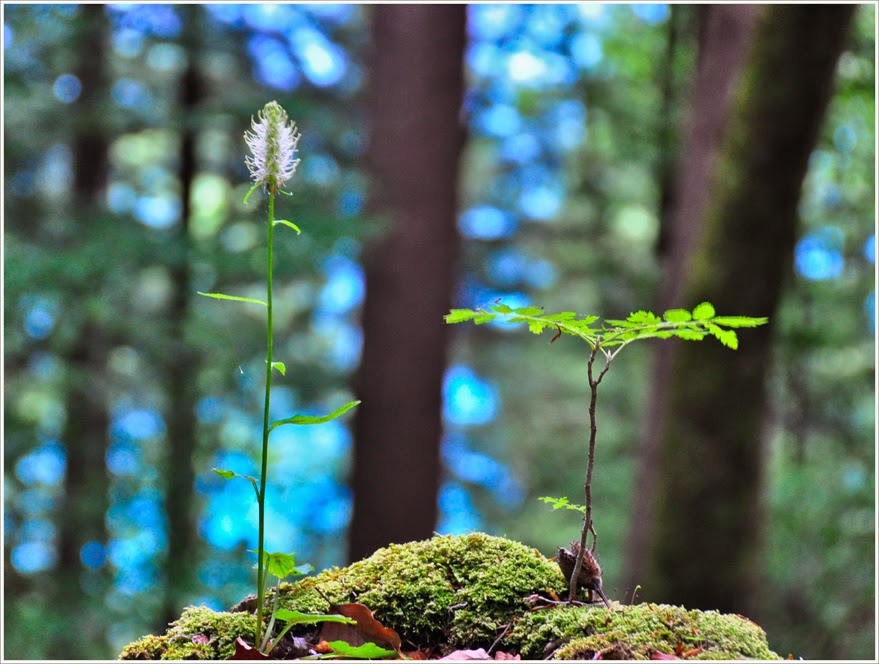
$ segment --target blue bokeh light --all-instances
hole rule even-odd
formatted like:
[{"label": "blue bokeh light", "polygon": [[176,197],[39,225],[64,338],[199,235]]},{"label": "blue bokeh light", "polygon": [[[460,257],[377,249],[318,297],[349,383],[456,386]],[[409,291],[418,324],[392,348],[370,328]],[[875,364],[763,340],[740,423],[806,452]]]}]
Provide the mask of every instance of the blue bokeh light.
[{"label": "blue bokeh light", "polygon": [[178,198],[168,195],[159,196],[144,196],[139,198],[135,206],[135,216],[139,222],[150,227],[160,229],[169,228],[178,222],[181,214],[181,204]]},{"label": "blue bokeh light", "polygon": [[469,33],[478,39],[487,40],[497,40],[514,31],[522,21],[523,9],[522,5],[508,4],[475,4],[467,6],[468,16],[467,25]]},{"label": "blue bokeh light", "polygon": [[869,321],[871,331],[875,336],[876,328],[876,293],[875,290],[868,294],[865,300],[864,309]]},{"label": "blue bokeh light", "polygon": [[165,433],[165,425],[161,414],[156,410],[148,408],[132,408],[120,407],[114,414],[111,429],[113,438],[124,441],[139,441],[160,436]]},{"label": "blue bokeh light", "polygon": [[461,232],[465,237],[489,240],[511,237],[517,229],[517,221],[513,215],[496,207],[488,205],[483,205],[471,208],[462,213],[459,218],[459,227]]},{"label": "blue bokeh light", "polygon": [[200,422],[208,424],[215,424],[222,421],[224,413],[224,404],[222,398],[214,396],[208,396],[200,399],[196,405],[196,416]]},{"label": "blue bokeh light", "polygon": [[827,280],[839,277],[844,269],[844,259],[842,254],[843,236],[841,229],[833,227],[824,227],[801,239],[797,244],[795,251],[795,263],[796,269],[801,275],[810,280]]},{"label": "blue bokeh light", "polygon": [[144,37],[143,33],[137,30],[129,28],[123,28],[113,31],[112,38],[112,43],[114,51],[120,55],[127,58],[133,58],[138,57],[142,53],[144,46]]},{"label": "blue bokeh light", "polygon": [[362,267],[357,263],[344,256],[334,254],[325,259],[322,267],[327,280],[318,297],[318,305],[321,311],[339,315],[346,314],[362,304],[365,293],[365,277]]},{"label": "blue bokeh light", "polygon": [[23,574],[33,574],[50,569],[54,566],[57,557],[54,548],[45,542],[37,541],[24,542],[14,547],[11,554],[11,561],[16,570]]},{"label": "blue bokeh light", "polygon": [[303,71],[308,79],[314,84],[321,87],[331,86],[339,82],[343,76],[347,67],[347,61],[344,51],[325,37],[321,32],[310,28],[301,28],[294,31],[290,38],[290,44],[294,51],[300,59]]},{"label": "blue bokeh light", "polygon": [[46,486],[53,486],[58,484],[64,476],[66,468],[66,451],[59,441],[49,441],[18,460],[15,466],[16,477],[27,486],[38,484]]},{"label": "blue bokeh light", "polygon": [[875,263],[876,241],[876,237],[875,233],[865,242],[864,249],[864,255],[871,263]]},{"label": "blue bokeh light", "polygon": [[478,129],[489,136],[502,137],[506,137],[511,136],[520,131],[522,124],[522,120],[517,109],[509,105],[497,103],[488,107],[476,116],[476,125]]},{"label": "blue bokeh light", "polygon": [[257,34],[248,40],[248,50],[254,60],[255,76],[260,83],[281,90],[292,90],[300,83],[301,77],[297,67],[291,59],[289,51],[284,43],[278,39]]},{"label": "blue bokeh light", "polygon": [[13,45],[15,38],[13,29],[9,25],[4,22],[3,35],[4,51],[9,49]]},{"label": "blue bokeh light", "polygon": [[500,403],[500,395],[497,385],[480,377],[471,368],[461,365],[455,365],[447,369],[443,383],[443,416],[448,423],[462,426],[487,424],[495,419]]},{"label": "blue bokeh light", "polygon": [[148,110],[153,103],[152,98],[144,84],[132,79],[124,78],[116,81],[113,85],[111,90],[111,94],[116,104],[123,108],[138,110]]},{"label": "blue bokeh light", "polygon": [[239,12],[245,23],[252,28],[263,31],[285,31],[301,22],[301,15],[297,6],[280,3],[262,3],[242,6]]},{"label": "blue bokeh light", "polygon": [[629,5],[635,15],[647,24],[654,25],[665,21],[669,15],[669,7],[665,4],[649,4],[635,4]]},{"label": "blue bokeh light", "polygon": [[71,74],[63,74],[56,79],[53,85],[53,93],[56,98],[63,103],[70,104],[79,98],[82,87],[79,79],[75,76]]},{"label": "blue bokeh light", "polygon": [[99,569],[103,567],[107,558],[106,550],[103,544],[97,541],[89,541],[81,547],[80,554],[80,558],[83,565],[88,569]]},{"label": "blue bokeh light", "polygon": [[441,535],[458,535],[484,529],[484,525],[481,517],[475,507],[469,494],[465,488],[456,482],[447,482],[442,485],[439,492],[438,502],[440,513],[439,522],[437,526],[437,533]]},{"label": "blue bokeh light", "polygon": [[22,300],[25,309],[24,324],[25,331],[29,337],[38,340],[46,339],[53,331],[58,313],[58,305],[48,298],[40,297],[29,297]]}]

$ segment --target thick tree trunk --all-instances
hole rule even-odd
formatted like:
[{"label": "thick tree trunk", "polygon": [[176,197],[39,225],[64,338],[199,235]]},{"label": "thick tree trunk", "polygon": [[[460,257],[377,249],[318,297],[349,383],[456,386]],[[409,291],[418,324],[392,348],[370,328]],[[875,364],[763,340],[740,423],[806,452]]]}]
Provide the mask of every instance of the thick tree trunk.
[{"label": "thick tree trunk", "polygon": [[[681,305],[711,300],[723,314],[774,315],[784,280],[791,271],[800,188],[831,94],[833,75],[855,7],[848,5],[773,5],[762,8],[718,160],[704,215],[705,233],[683,280]],[[660,439],[657,521],[649,546],[652,568],[642,584],[653,597],[695,608],[752,613],[758,588],[763,463],[761,434],[766,406],[765,380],[770,361],[771,324],[767,327],[744,331],[740,351],[734,352],[712,342],[681,344],[666,382],[669,394],[664,427],[655,433]]]},{"label": "thick tree trunk", "polygon": [[[739,76],[758,9],[757,5],[711,5],[698,7],[698,38],[697,69],[691,93],[691,110],[685,132],[684,146],[665,224],[666,243],[660,247],[663,273],[655,310],[660,311],[686,305],[680,301],[682,284],[688,260],[700,240],[706,197],[710,191],[713,169],[727,124],[734,88]],[[626,573],[627,587],[634,588],[643,581],[647,562],[647,546],[653,524],[659,450],[659,436],[667,410],[667,391],[656,389],[651,392],[640,447],[639,473],[627,546]],[[654,386],[665,380],[678,346],[675,342],[661,342],[654,346],[653,359]]]},{"label": "thick tree trunk", "polygon": [[357,392],[364,403],[357,409],[353,478],[354,508],[348,556],[356,560],[387,544],[431,536],[436,522],[440,467],[441,387],[447,356],[448,333],[442,317],[452,305],[453,269],[459,242],[456,227],[458,163],[465,136],[460,116],[463,93],[463,52],[465,40],[465,5],[376,5],[373,28],[374,57],[371,86],[370,164],[376,189],[372,201],[376,211],[386,216],[389,226],[383,238],[366,250],[365,265],[367,291],[363,313],[364,347]]},{"label": "thick tree trunk", "polygon": [[191,193],[197,169],[196,156],[196,112],[203,93],[198,67],[198,7],[181,7],[185,20],[184,45],[187,49],[188,63],[181,80],[179,102],[182,121],[179,172],[181,199],[181,222],[174,241],[170,271],[173,295],[168,314],[170,326],[170,354],[167,372],[168,416],[168,453],[166,507],[168,522],[168,556],[166,562],[166,587],[164,625],[179,617],[183,597],[192,584],[195,566],[195,525],[193,501],[194,483],[193,456],[196,444],[195,411],[195,379],[197,364],[193,350],[187,342],[186,335],[193,293],[190,260],[190,243]]},{"label": "thick tree trunk", "polygon": [[[109,417],[104,374],[108,356],[108,338],[102,322],[88,308],[84,307],[83,320],[64,360],[68,368],[65,425],[61,434],[66,454],[66,469],[63,494],[59,505],[57,601],[76,622],[80,637],[87,641],[104,638],[100,624],[87,619],[92,600],[84,594],[80,581],[84,568],[79,555],[84,544],[91,541],[107,545],[105,518],[108,507],[108,479],[105,459],[109,443]],[[73,214],[79,224],[89,223],[89,214],[103,207],[108,167],[108,141],[100,126],[102,96],[106,90],[105,61],[107,25],[103,5],[82,6],[83,18],[78,38],[77,74],[82,86],[72,119],[76,128],[73,140]],[[51,651],[53,657],[76,657],[76,649],[62,643]]]}]

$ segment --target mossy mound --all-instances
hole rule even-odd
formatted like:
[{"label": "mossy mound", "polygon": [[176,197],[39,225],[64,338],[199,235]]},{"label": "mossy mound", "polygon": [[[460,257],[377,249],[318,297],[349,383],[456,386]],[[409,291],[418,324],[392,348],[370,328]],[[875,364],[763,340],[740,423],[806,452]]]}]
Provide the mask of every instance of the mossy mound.
[{"label": "mossy mound", "polygon": [[[379,621],[397,631],[403,640],[403,650],[428,647],[443,654],[458,648],[489,648],[503,631],[508,630],[496,648],[528,658],[541,658],[554,651],[556,658],[581,659],[601,651],[604,657],[619,653],[636,658],[649,658],[655,649],[668,653],[701,649],[690,656],[705,659],[778,659],[768,648],[764,631],[744,618],[664,606],[616,606],[613,613],[602,606],[556,607],[533,612],[523,599],[550,590],[562,597],[567,587],[558,567],[534,549],[506,539],[476,533],[467,535],[435,537],[429,540],[390,546],[343,569],[333,568],[293,584],[281,584],[279,606],[308,613],[325,613],[328,605],[315,588],[335,603],[358,601],[370,607]],[[222,659],[231,656],[236,636],[248,638],[253,632],[253,614],[246,612],[217,613],[205,608],[188,607],[163,637],[148,636],[124,648],[120,659]],[[251,610],[256,602],[251,597],[238,606]]]},{"label": "mossy mound", "polygon": [[692,659],[725,660],[748,659],[781,659],[769,649],[765,632],[757,625],[744,617],[709,611],[688,610],[677,606],[644,604],[625,606],[614,603],[614,612],[607,611],[603,606],[567,607],[526,613],[521,616],[505,641],[525,658],[541,659],[551,654],[554,659],[593,659],[598,652],[602,659],[650,659],[656,651]]}]

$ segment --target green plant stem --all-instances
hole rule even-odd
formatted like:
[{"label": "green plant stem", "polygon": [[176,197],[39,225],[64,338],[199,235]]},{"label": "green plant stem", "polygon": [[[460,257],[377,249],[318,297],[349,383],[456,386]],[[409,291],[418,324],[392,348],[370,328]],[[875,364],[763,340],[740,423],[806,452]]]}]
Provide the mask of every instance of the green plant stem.
[{"label": "green plant stem", "polygon": [[591,552],[595,551],[597,543],[597,534],[592,519],[592,495],[591,491],[592,479],[595,461],[595,451],[597,439],[597,425],[596,412],[598,387],[608,369],[615,354],[605,353],[605,364],[598,376],[594,377],[593,366],[595,358],[600,349],[600,343],[596,343],[592,348],[588,363],[588,379],[591,395],[589,410],[590,420],[590,431],[588,465],[584,486],[586,504],[579,548],[569,586],[569,601],[573,602],[577,595],[577,586],[586,548],[586,541],[590,532],[593,536]]},{"label": "green plant stem", "polygon": [[272,303],[272,284],[274,209],[274,192],[270,187],[269,195],[267,258],[267,296],[266,300],[267,308],[267,348],[264,415],[260,484],[258,495],[258,550],[257,617],[255,646],[258,647],[261,642],[263,605],[265,593],[264,542],[265,530],[265,498],[268,452],[270,397],[272,373],[273,351],[272,316],[273,312]]}]

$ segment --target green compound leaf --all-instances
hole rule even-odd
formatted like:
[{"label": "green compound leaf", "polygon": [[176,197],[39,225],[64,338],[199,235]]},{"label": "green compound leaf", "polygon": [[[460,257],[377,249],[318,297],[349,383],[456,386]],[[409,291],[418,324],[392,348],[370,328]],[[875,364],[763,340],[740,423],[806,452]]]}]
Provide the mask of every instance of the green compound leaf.
[{"label": "green compound leaf", "polygon": [[399,658],[397,651],[382,648],[373,643],[368,642],[356,647],[352,646],[344,641],[332,641],[327,644],[332,648],[333,652],[322,655],[322,659],[336,658],[351,659],[374,659]]},{"label": "green compound leaf", "polygon": [[714,318],[715,314],[716,314],[714,306],[708,302],[703,302],[695,307],[692,312],[692,318],[695,320],[706,320]]},{"label": "green compound leaf", "polygon": [[346,404],[329,414],[324,416],[316,416],[296,415],[290,418],[273,422],[270,427],[269,432],[277,427],[285,424],[304,425],[309,425],[325,423],[337,418],[345,413],[349,410],[361,403],[360,399]]},{"label": "green compound leaf", "polygon": [[[542,309],[538,307],[534,306],[519,308],[512,310],[512,313],[522,316],[539,316],[544,313]],[[498,309],[505,305],[499,305]]]},{"label": "green compound leaf", "polygon": [[651,312],[641,310],[631,313],[626,319],[628,323],[639,326],[651,326],[660,324],[661,320],[658,316]]},{"label": "green compound leaf", "polygon": [[721,325],[733,328],[756,327],[768,323],[768,318],[762,317],[728,316],[715,317],[712,322]]},{"label": "green compound leaf", "polygon": [[198,294],[203,296],[217,299],[237,301],[248,302],[263,305],[261,306],[267,307],[267,303],[264,301],[259,299],[215,293],[210,293],[198,292]]},{"label": "green compound leaf", "polygon": [[724,330],[711,322],[707,322],[706,326],[709,332],[717,338],[723,345],[735,350],[738,348],[738,341],[736,333],[732,330]]},{"label": "green compound leaf", "polygon": [[243,204],[246,205],[248,200],[253,192],[263,183],[259,182],[252,186],[245,196],[243,200]]},{"label": "green compound leaf", "polygon": [[583,513],[585,513],[585,506],[571,503],[567,497],[556,498],[554,497],[545,496],[539,498],[539,500],[548,504],[551,505],[553,510],[564,509],[576,511]]},{"label": "green compound leaf", "polygon": [[293,229],[297,234],[297,235],[301,234],[300,228],[291,222],[287,220],[274,220],[273,225],[281,224],[289,227]]},{"label": "green compound leaf", "polygon": [[708,334],[704,331],[690,328],[684,328],[674,331],[673,335],[679,338],[686,340],[698,341],[703,339]]},{"label": "green compound leaf", "polygon": [[683,309],[673,309],[666,311],[663,315],[664,319],[669,322],[689,322],[692,318],[690,311]]},{"label": "green compound leaf", "polygon": [[284,621],[290,624],[308,624],[322,622],[330,622],[352,624],[356,624],[356,620],[339,615],[315,614],[306,614],[296,611],[285,609],[278,609],[274,614],[277,619]]},{"label": "green compound leaf", "polygon": [[452,309],[449,314],[445,315],[444,319],[446,323],[451,324],[468,321],[480,315],[480,313],[469,309]]},{"label": "green compound leaf", "polygon": [[273,369],[277,369],[281,374],[282,375],[286,376],[286,367],[284,363],[282,362],[272,362],[272,367]]}]

